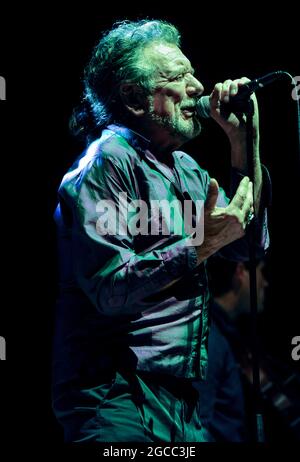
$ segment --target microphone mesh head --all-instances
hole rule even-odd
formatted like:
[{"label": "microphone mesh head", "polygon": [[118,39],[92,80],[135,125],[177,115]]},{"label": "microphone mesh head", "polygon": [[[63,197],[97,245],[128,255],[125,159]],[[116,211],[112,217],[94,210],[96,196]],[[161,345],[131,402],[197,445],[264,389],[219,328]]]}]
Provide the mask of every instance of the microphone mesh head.
[{"label": "microphone mesh head", "polygon": [[211,112],[209,96],[204,96],[200,98],[199,98],[196,104],[196,111],[199,117],[205,118],[209,118],[210,116],[210,110]]}]

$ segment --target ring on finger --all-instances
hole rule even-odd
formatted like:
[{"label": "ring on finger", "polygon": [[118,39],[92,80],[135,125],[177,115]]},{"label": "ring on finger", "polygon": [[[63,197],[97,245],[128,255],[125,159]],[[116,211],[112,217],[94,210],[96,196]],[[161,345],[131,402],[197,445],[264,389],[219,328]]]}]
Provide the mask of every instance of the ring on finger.
[{"label": "ring on finger", "polygon": [[254,217],[254,213],[251,211],[249,211],[246,218],[246,226],[248,226],[250,222],[251,222]]}]

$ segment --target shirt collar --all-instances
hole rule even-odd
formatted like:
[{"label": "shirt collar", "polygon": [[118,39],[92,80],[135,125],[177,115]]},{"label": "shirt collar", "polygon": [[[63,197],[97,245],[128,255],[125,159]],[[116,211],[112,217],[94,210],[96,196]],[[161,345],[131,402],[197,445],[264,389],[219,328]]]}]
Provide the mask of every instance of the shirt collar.
[{"label": "shirt collar", "polygon": [[[152,160],[157,161],[156,157],[149,151],[150,140],[146,138],[142,135],[135,131],[121,124],[111,124],[107,126],[108,130],[112,131],[118,135],[123,137],[135,150],[143,154],[147,151],[148,156]],[[184,154],[183,151],[179,151],[175,151],[177,157],[181,158]]]},{"label": "shirt collar", "polygon": [[140,134],[131,129],[130,129],[123,125],[119,124],[111,124],[107,126],[108,130],[112,131],[118,135],[123,137],[136,151],[144,152],[149,148],[150,140],[146,138]]}]

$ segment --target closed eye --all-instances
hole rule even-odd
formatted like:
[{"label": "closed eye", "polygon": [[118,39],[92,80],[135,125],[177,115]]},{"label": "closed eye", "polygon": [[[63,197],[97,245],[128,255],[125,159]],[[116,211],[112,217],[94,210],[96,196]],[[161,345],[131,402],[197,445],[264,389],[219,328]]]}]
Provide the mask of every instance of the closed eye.
[{"label": "closed eye", "polygon": [[185,77],[186,74],[184,73],[180,73],[182,74],[179,74],[173,78],[172,77],[172,81],[176,81],[181,80]]},{"label": "closed eye", "polygon": [[186,77],[189,74],[194,75],[194,69],[189,69],[188,71],[182,72],[181,73],[176,75],[175,77],[171,78],[171,81],[179,81]]}]

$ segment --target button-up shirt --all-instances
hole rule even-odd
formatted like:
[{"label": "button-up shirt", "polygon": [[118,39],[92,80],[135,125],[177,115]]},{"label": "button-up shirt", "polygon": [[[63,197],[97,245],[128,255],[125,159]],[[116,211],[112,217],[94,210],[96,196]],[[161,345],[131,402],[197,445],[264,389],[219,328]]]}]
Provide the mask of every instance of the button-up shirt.
[{"label": "button-up shirt", "polygon": [[[59,206],[56,212],[56,220],[58,225],[60,264],[60,293],[57,305],[56,329],[54,345],[54,382],[58,384],[75,378],[88,379],[101,375],[101,371],[115,364],[128,362],[134,369],[194,379],[205,376],[207,363],[208,315],[209,294],[205,266],[205,262],[197,266],[197,254],[195,246],[191,244],[190,235],[174,233],[175,220],[169,220],[169,234],[155,233],[134,233],[128,229],[128,220],[120,195],[126,193],[127,201],[143,201],[148,205],[154,201],[205,201],[207,194],[210,177],[188,154],[178,150],[172,153],[173,169],[149,150],[149,141],[126,127],[118,125],[110,125],[102,132],[102,136],[92,143],[66,174],[59,189]],[[99,222],[105,212],[101,204],[115,204],[119,216],[117,232],[111,233],[99,232]],[[217,205],[225,206],[230,202],[221,188]],[[238,246],[234,243],[226,249],[227,255],[239,253]],[[239,172],[233,171],[233,184],[238,184],[241,178]],[[174,285],[164,288],[177,279]]]}]

